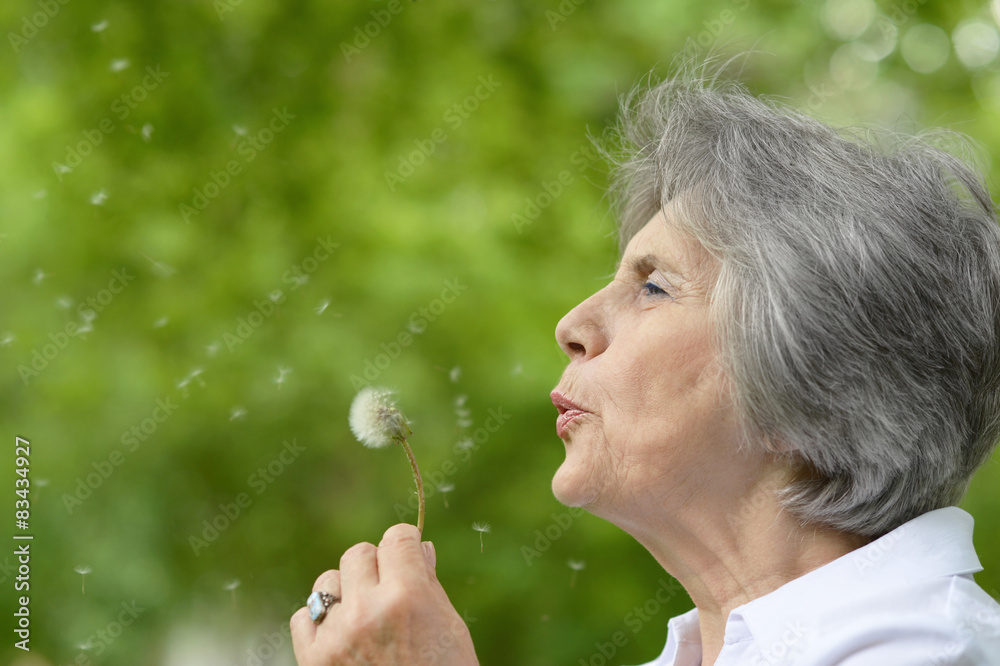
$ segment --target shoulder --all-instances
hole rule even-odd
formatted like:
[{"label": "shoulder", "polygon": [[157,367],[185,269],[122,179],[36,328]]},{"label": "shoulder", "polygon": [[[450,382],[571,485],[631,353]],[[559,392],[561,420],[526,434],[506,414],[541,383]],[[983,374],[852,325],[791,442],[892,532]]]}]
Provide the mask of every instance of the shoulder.
[{"label": "shoulder", "polygon": [[1000,605],[969,577],[956,576],[919,583],[876,598],[860,598],[854,603],[843,604],[834,610],[816,615],[816,625],[824,630],[813,635],[799,654],[796,663],[820,666],[882,666],[889,664],[932,666],[1000,666]]}]

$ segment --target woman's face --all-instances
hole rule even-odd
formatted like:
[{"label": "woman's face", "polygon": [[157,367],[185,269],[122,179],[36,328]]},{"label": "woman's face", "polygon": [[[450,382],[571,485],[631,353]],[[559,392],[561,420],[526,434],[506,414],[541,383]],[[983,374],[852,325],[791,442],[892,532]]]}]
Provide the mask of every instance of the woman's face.
[{"label": "woman's face", "polygon": [[640,518],[636,511],[671,509],[723,486],[738,466],[727,464],[736,452],[737,436],[725,380],[713,346],[714,328],[709,316],[708,299],[719,264],[696,240],[669,225],[670,210],[657,214],[630,241],[613,281],[569,312],[558,324],[555,336],[570,361],[552,398],[560,412],[556,430],[565,443],[567,457],[553,478],[553,492],[564,505],[581,506],[621,525]]}]

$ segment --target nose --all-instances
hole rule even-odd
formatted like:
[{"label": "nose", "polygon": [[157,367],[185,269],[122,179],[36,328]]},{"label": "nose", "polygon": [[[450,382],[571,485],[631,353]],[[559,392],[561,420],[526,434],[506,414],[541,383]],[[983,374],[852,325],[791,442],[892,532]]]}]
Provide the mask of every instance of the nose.
[{"label": "nose", "polygon": [[561,348],[571,361],[578,360],[587,360],[601,354],[607,348],[608,338],[601,305],[602,297],[605,290],[602,289],[585,300],[575,307],[560,320],[556,328],[556,338]]}]

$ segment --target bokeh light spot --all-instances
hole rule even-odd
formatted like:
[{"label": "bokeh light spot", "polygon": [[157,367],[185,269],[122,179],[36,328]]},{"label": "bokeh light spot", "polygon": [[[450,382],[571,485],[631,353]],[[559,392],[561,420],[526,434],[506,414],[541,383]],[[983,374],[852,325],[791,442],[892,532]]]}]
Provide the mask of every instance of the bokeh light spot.
[{"label": "bokeh light spot", "polygon": [[824,27],[831,36],[845,40],[853,40],[860,36],[868,29],[876,15],[876,7],[872,0],[827,0],[820,15]]},{"label": "bokeh light spot", "polygon": [[901,40],[900,47],[903,58],[914,72],[927,74],[938,70],[946,63],[950,52],[950,40],[946,32],[939,27],[931,24],[921,24],[915,26],[907,31]]},{"label": "bokeh light spot", "polygon": [[995,27],[981,20],[974,19],[960,23],[953,33],[953,40],[957,57],[967,68],[978,68],[987,65],[995,59],[1000,48],[1000,38]]}]

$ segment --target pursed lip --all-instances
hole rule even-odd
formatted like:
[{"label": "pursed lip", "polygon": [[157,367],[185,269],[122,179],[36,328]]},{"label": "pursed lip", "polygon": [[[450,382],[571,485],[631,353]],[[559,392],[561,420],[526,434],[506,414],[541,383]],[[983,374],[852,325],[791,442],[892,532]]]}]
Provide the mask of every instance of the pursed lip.
[{"label": "pursed lip", "polygon": [[554,390],[550,395],[551,400],[559,412],[556,423],[557,436],[564,439],[569,426],[580,417],[590,412],[575,403],[558,390]]}]

